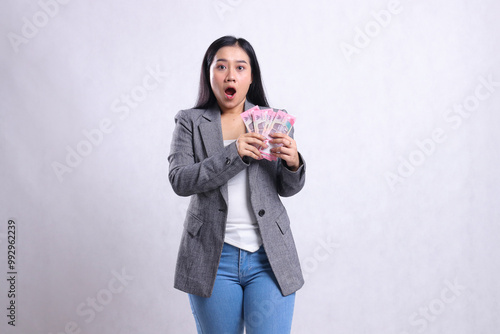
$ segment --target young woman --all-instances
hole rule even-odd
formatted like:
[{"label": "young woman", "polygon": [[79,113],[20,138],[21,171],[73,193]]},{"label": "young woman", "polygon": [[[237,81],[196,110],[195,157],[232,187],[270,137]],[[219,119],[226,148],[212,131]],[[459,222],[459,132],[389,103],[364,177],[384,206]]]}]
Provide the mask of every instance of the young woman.
[{"label": "young woman", "polygon": [[169,158],[169,179],[174,191],[181,196],[191,196],[178,255],[174,287],[188,293],[198,332],[206,334],[240,334],[245,326],[247,334],[278,334],[290,332],[296,291],[303,285],[303,279],[287,213],[279,197],[292,196],[301,190],[305,181],[305,164],[292,135],[276,134],[270,142],[283,145],[270,150],[278,161],[264,160],[256,146],[267,147],[264,136],[254,133],[247,133],[240,113],[256,105],[263,108],[268,106],[262,83],[259,65],[253,48],[245,39],[225,36],[211,43],[203,59],[197,105],[192,109],[180,111],[175,118],[176,123]]}]

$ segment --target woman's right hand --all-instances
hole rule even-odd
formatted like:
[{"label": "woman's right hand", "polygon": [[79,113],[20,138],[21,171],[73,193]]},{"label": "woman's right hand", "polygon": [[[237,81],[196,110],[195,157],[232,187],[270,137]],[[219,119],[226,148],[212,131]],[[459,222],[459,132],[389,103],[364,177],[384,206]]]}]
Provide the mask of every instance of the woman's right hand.
[{"label": "woman's right hand", "polygon": [[257,147],[267,148],[268,146],[265,141],[266,137],[257,133],[252,132],[248,132],[239,136],[237,140],[236,139],[236,144],[239,156],[242,158],[246,156],[259,160],[263,158]]}]

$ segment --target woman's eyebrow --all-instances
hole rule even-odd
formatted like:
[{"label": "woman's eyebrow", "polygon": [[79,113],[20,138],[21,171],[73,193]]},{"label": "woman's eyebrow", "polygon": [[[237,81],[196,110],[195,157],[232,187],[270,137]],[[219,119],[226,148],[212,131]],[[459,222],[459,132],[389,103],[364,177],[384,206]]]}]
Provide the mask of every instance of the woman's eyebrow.
[{"label": "woman's eyebrow", "polygon": [[[228,62],[228,60],[226,59],[220,58],[222,59],[217,59],[216,62],[222,61],[224,62]],[[236,60],[237,63],[243,63],[247,64],[248,63],[244,60]]]}]

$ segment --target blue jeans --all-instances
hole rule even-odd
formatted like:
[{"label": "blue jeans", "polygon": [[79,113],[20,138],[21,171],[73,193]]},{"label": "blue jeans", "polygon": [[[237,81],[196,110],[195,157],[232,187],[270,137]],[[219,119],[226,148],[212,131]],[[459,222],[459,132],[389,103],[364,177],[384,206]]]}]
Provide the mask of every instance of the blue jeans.
[{"label": "blue jeans", "polygon": [[245,325],[247,334],[285,334],[290,333],[295,299],[295,293],[283,297],[280,291],[275,277],[272,271],[263,246],[258,251],[251,253],[225,243],[223,248],[213,291],[211,297],[207,298],[189,294],[189,298],[192,310],[197,326],[198,334],[242,334]]}]

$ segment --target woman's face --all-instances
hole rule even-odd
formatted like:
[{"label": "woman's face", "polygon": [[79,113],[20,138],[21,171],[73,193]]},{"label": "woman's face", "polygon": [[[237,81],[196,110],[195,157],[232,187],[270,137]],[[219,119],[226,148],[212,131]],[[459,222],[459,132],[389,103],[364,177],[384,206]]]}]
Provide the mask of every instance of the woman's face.
[{"label": "woman's face", "polygon": [[220,107],[223,112],[240,107],[242,112],[247,93],[252,82],[252,73],[250,65],[250,60],[246,52],[240,46],[226,46],[218,50],[210,67],[210,77],[211,87]]}]

